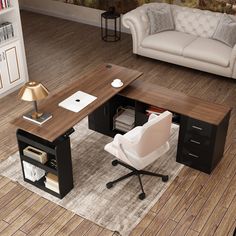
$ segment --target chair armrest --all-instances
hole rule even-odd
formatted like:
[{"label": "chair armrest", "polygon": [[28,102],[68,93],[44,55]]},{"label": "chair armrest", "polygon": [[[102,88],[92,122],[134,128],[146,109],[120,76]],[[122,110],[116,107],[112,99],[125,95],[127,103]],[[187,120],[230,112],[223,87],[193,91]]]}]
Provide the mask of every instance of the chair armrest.
[{"label": "chair armrest", "polygon": [[236,78],[236,44],[235,44],[232,51],[230,61],[230,67],[232,71],[232,77],[235,78]]},{"label": "chair armrest", "polygon": [[138,48],[143,40],[148,34],[149,36],[149,21],[147,16],[145,12],[145,7],[141,6],[125,14],[122,18],[122,22],[125,27],[130,29],[132,35],[133,43],[133,53],[137,54],[138,50]]}]

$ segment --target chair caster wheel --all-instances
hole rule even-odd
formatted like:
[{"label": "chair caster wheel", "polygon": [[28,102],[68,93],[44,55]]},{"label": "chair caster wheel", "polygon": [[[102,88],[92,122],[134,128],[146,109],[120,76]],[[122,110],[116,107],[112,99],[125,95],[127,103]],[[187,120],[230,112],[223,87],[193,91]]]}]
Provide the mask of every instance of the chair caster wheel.
[{"label": "chair caster wheel", "polygon": [[118,161],[117,160],[113,160],[112,163],[113,166],[117,166],[118,165]]},{"label": "chair caster wheel", "polygon": [[163,182],[167,182],[169,179],[168,175],[164,176],[163,175],[162,180]]},{"label": "chair caster wheel", "polygon": [[144,200],[146,196],[145,193],[140,193],[142,194],[138,194],[140,195],[138,196],[140,200]]},{"label": "chair caster wheel", "polygon": [[112,182],[108,182],[106,185],[107,189],[109,189],[113,187],[113,183]]}]

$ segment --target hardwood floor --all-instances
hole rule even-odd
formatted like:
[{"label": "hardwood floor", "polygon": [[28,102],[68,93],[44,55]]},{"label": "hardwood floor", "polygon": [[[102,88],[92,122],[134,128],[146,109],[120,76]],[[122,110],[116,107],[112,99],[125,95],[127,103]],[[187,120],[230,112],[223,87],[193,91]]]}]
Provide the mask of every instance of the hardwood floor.
[{"label": "hardwood floor", "polygon": [[[224,157],[210,176],[187,167],[183,169],[167,190],[130,235],[135,236],[176,235],[181,236],[185,235],[189,236],[206,235],[232,236],[236,223],[236,84],[234,80],[225,78],[162,62],[132,55],[132,41],[130,35],[124,34],[121,41],[116,43],[106,43],[100,40],[100,32],[99,28],[28,12],[22,12],[22,21],[30,79],[43,82],[51,90],[60,89],[72,81],[77,80],[80,75],[102,62],[109,62],[144,72],[142,79],[169,88],[211,101],[233,106]],[[4,177],[0,177],[0,235],[74,235],[78,236],[87,235],[106,236],[117,235],[90,222],[37,195]],[[0,160],[6,159],[17,150],[15,134],[15,129],[9,122],[30,108],[31,104],[17,100],[17,92],[0,99]]]}]

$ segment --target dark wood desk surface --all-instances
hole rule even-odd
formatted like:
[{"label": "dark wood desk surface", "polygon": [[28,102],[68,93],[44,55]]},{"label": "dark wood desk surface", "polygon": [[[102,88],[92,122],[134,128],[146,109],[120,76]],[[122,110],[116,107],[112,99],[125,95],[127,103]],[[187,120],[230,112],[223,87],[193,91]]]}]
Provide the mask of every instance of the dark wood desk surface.
[{"label": "dark wood desk surface", "polygon": [[[53,117],[42,125],[40,126],[32,123],[22,118],[22,116],[14,120],[12,123],[19,128],[40,137],[52,142],[58,137],[63,134],[69,129],[75,125],[80,121],[91,113],[97,108],[107,101],[112,97],[123,89],[132,82],[142,75],[142,73],[134,70],[129,69],[115,65],[112,65],[112,68],[107,68],[107,64],[102,64],[82,77],[79,78],[79,80],[72,83],[65,89],[60,92],[53,94],[47,99],[39,106],[40,111],[53,113]],[[62,108],[58,106],[59,103],[73,94],[79,90],[88,93],[97,97],[97,99],[85,108],[79,112],[75,113],[66,109]],[[124,84],[121,88],[113,88],[110,83],[117,78],[122,80]]]},{"label": "dark wood desk surface", "polygon": [[142,82],[141,80],[137,80],[120,92],[120,94],[126,97],[148,104],[160,107],[183,115],[215,125],[217,125],[221,122],[231,109],[229,106],[227,106],[205,101],[201,99],[194,97],[163,87],[156,85],[151,84],[147,82]]}]

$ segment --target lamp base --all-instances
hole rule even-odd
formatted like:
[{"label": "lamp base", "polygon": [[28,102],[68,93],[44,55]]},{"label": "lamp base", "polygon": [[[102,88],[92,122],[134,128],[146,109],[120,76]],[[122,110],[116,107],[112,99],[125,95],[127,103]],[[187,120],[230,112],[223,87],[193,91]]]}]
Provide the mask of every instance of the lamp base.
[{"label": "lamp base", "polygon": [[47,121],[52,118],[52,114],[50,113],[43,113],[41,116],[34,118],[36,116],[31,115],[34,113],[30,112],[28,113],[24,115],[23,114],[23,118],[39,125],[41,125]]}]

